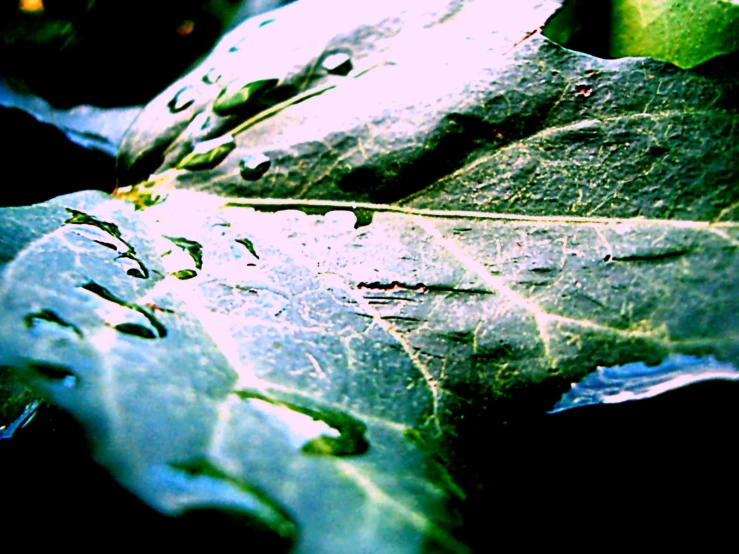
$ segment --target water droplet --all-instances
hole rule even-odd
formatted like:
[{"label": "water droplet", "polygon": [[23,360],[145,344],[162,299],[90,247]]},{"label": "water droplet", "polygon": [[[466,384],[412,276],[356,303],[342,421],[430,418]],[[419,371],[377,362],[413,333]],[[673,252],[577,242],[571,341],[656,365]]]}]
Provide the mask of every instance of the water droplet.
[{"label": "water droplet", "polygon": [[94,294],[102,299],[124,307],[137,312],[144,316],[156,331],[159,337],[163,338],[167,336],[167,328],[152,314],[150,310],[136,304],[127,302],[115,295],[107,289],[92,281],[90,281],[79,287]]},{"label": "water droplet", "polygon": [[247,38],[243,37],[236,42],[228,49],[228,52],[231,53],[237,52],[241,50]]},{"label": "water droplet", "polygon": [[330,74],[345,76],[351,71],[353,67],[350,55],[345,52],[335,52],[325,57],[322,63],[322,67]]},{"label": "water droplet", "polygon": [[126,268],[126,274],[133,277],[141,279],[148,279],[149,275],[148,269],[146,267],[134,254],[131,250],[119,255],[115,260],[118,261]]},{"label": "water droplet", "polygon": [[173,276],[180,280],[186,280],[194,278],[197,274],[196,270],[187,269],[183,269],[185,270],[176,271],[169,274]]},{"label": "water droplet", "polygon": [[210,169],[218,165],[232,150],[236,148],[236,143],[232,135],[228,134],[214,139],[199,142],[194,145],[193,151],[184,158],[177,166],[178,169],[201,169],[206,168]]},{"label": "water droplet", "polygon": [[114,329],[122,333],[141,338],[150,339],[154,339],[158,337],[152,330],[145,326],[133,323],[122,323],[115,326],[114,325]]},{"label": "water droplet", "polygon": [[288,398],[289,394],[270,392],[285,397],[277,399],[269,397],[257,391],[237,391],[238,395],[249,402],[250,406],[269,417],[271,423],[281,431],[285,440],[305,454],[324,456],[336,456],[359,455],[367,451],[369,444],[364,435],[366,430],[365,424],[358,419],[346,413],[320,405],[317,401],[306,397]]},{"label": "water droplet", "polygon": [[196,269],[202,269],[202,262],[203,252],[202,245],[198,242],[187,239],[183,237],[171,237],[164,235],[163,236],[184,251],[187,252],[194,262]]},{"label": "water droplet", "polygon": [[246,156],[240,160],[239,165],[240,173],[243,179],[251,181],[257,180],[263,176],[268,171],[271,166],[271,160],[265,155],[261,153],[257,154],[251,154]]},{"label": "water droplet", "polygon": [[271,23],[272,23],[276,20],[273,18],[268,18],[259,23],[259,28],[263,27],[270,24]]},{"label": "water droplet", "polygon": [[246,238],[239,238],[234,241],[246,247],[247,251],[251,254],[257,259],[259,259],[259,256],[257,254],[252,241]]},{"label": "water droplet", "polygon": [[577,83],[574,87],[575,95],[582,98],[586,98],[590,96],[593,92],[593,87],[587,83],[583,82]]},{"label": "water droplet", "polygon": [[29,314],[24,317],[24,322],[26,327],[35,331],[43,333],[48,332],[56,333],[63,332],[63,334],[71,336],[73,334],[80,338],[84,337],[81,330],[75,325],[64,320],[51,310],[43,309],[41,311]]},{"label": "water droplet", "polygon": [[171,113],[178,113],[188,108],[194,103],[196,98],[195,93],[192,87],[186,86],[178,91],[173,98],[169,101],[167,105]]},{"label": "water droplet", "polygon": [[211,119],[209,115],[205,113],[200,113],[192,120],[188,127],[191,132],[198,133],[204,131],[207,129],[210,123]]},{"label": "water droplet", "polygon": [[210,139],[221,134],[221,130],[218,127],[217,123],[208,113],[200,113],[193,118],[185,130],[182,135],[185,139],[187,146],[183,143],[183,148],[192,147],[193,143]]},{"label": "water droplet", "polygon": [[214,68],[209,69],[207,73],[203,76],[202,80],[207,84],[216,84],[223,76],[221,72],[218,68],[212,67]]},{"label": "water droplet", "polygon": [[276,86],[279,80],[274,78],[270,79],[250,80],[237,80],[232,82],[223,89],[216,99],[213,106],[213,111],[219,114],[226,112],[238,107],[242,106],[251,100],[263,94]]},{"label": "water droplet", "polygon": [[136,268],[131,268],[126,271],[126,274],[133,277],[141,279],[145,279],[148,278],[148,273],[143,273],[140,269]]},{"label": "water droplet", "polygon": [[79,211],[69,208],[65,209],[73,216],[66,220],[65,220],[64,224],[85,225],[90,225],[98,228],[112,236],[122,241],[120,231],[118,227],[115,223],[100,220],[95,217]]},{"label": "water droplet", "polygon": [[[148,279],[148,271],[144,264],[136,257],[136,251],[129,243],[124,240],[118,227],[115,223],[100,220],[94,217],[79,211],[68,208],[66,210],[73,216],[64,222],[67,225],[87,225],[95,227],[100,230],[119,240],[128,250],[120,255],[115,260],[129,260],[133,263],[123,263],[124,266],[128,266],[126,273],[131,276],[143,279]],[[90,236],[91,240],[115,251],[119,251],[118,246],[102,241],[98,240]]]},{"label": "water droplet", "polygon": [[76,386],[78,379],[76,375],[68,368],[61,365],[50,363],[35,363],[29,367],[41,376],[49,381],[57,382],[66,388],[73,388]]},{"label": "water droplet", "polygon": [[354,226],[355,229],[370,225],[373,221],[374,212],[371,210],[367,210],[357,209],[353,212],[356,218]]}]

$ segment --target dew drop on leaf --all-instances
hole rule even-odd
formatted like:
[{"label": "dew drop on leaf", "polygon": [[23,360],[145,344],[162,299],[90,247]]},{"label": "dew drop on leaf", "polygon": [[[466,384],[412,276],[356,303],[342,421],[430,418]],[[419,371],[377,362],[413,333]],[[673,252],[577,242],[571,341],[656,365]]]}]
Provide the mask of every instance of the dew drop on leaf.
[{"label": "dew drop on leaf", "polygon": [[238,391],[239,396],[248,402],[251,407],[268,416],[274,426],[279,428],[285,440],[304,454],[316,456],[348,456],[364,454],[370,446],[365,436],[366,425],[358,419],[346,413],[320,405],[312,399],[304,398],[298,400],[274,399],[257,392]]},{"label": "dew drop on leaf", "polygon": [[331,74],[345,76],[351,71],[353,67],[350,55],[344,52],[336,52],[328,55],[323,61],[322,66],[327,72]]},{"label": "dew drop on leaf", "polygon": [[203,248],[201,244],[183,237],[171,237],[166,235],[162,235],[168,240],[186,252],[187,252],[194,262],[196,269],[202,269]]},{"label": "dew drop on leaf", "polygon": [[196,99],[194,91],[190,85],[179,90],[168,103],[167,106],[171,113],[178,113],[186,109],[192,105]]},{"label": "dew drop on leaf", "polygon": [[73,324],[66,321],[51,310],[43,309],[41,311],[29,314],[24,317],[25,326],[35,332],[40,333],[49,333],[69,335],[73,334],[80,338],[83,336],[81,330]]},{"label": "dew drop on leaf", "polygon": [[242,37],[230,47],[229,46],[228,52],[231,53],[239,52],[241,50],[244,43],[246,39]]},{"label": "dew drop on leaf", "polygon": [[232,150],[236,148],[236,143],[232,135],[226,133],[226,135],[213,139],[196,143],[193,148],[193,151],[184,158],[177,166],[180,169],[197,169],[212,168],[219,164]]},{"label": "dew drop on leaf", "polygon": [[113,328],[122,333],[142,338],[148,339],[152,339],[157,338],[157,335],[150,329],[142,325],[137,324],[133,323],[120,323]]},{"label": "dew drop on leaf", "polygon": [[206,72],[202,79],[206,84],[216,84],[222,77],[222,73],[217,68],[213,67]]},{"label": "dew drop on leaf", "polygon": [[261,153],[257,154],[251,154],[244,157],[240,160],[239,165],[240,173],[243,179],[251,181],[257,180],[263,176],[268,171],[271,166],[271,160],[265,155]]},{"label": "dew drop on leaf", "polygon": [[174,272],[170,274],[180,280],[187,280],[193,278],[198,274],[195,270],[186,269]]},{"label": "dew drop on leaf", "polygon": [[211,117],[209,114],[204,113],[200,113],[191,120],[183,134],[194,141],[206,139],[209,131],[213,129]]},{"label": "dew drop on leaf", "polygon": [[220,92],[213,105],[213,111],[220,114],[241,106],[260,95],[275,87],[279,80],[273,78],[271,79],[247,80],[238,80],[234,81],[228,85]]},{"label": "dew drop on leaf", "polygon": [[73,388],[77,385],[78,377],[68,368],[59,364],[47,363],[36,363],[29,367],[39,375],[49,381],[57,383],[66,388]]},{"label": "dew drop on leaf", "polygon": [[235,240],[236,242],[243,245],[248,251],[251,254],[256,258],[259,259],[252,241],[246,238],[239,238]]}]

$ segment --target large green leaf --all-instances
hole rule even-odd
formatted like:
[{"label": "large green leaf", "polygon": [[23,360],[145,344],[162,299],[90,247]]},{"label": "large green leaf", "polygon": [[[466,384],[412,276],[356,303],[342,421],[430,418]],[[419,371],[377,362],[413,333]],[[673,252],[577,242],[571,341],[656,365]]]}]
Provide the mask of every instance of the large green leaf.
[{"label": "large green leaf", "polygon": [[[462,548],[448,533],[445,506],[457,490],[427,453],[431,448],[452,460],[459,424],[496,402],[523,401],[532,385],[541,391],[529,409],[547,411],[569,383],[602,366],[638,361],[657,362],[672,353],[715,356],[735,364],[739,361],[736,225],[678,221],[565,219],[396,210],[381,206],[258,201],[229,203],[201,193],[174,191],[164,203],[138,213],[130,203],[91,193],[63,197],[44,206],[52,214],[65,208],[66,222],[22,251],[3,273],[1,365],[13,367],[85,425],[97,459],[140,498],[167,514],[206,509],[242,512],[295,545],[298,551],[344,552],[360,540],[363,552],[416,551],[430,541],[443,551]],[[29,208],[8,209],[6,218],[22,220]]]},{"label": "large green leaf", "polygon": [[[739,364],[736,192],[736,79],[719,69],[688,73],[652,60],[604,61],[560,48],[536,33],[558,3],[454,2],[395,2],[367,5],[355,14],[340,2],[301,3],[239,27],[195,70],[147,107],[124,141],[119,162],[129,181],[156,171],[154,177],[112,198],[100,193],[76,194],[33,207],[6,209],[0,217],[4,267],[0,289],[0,365],[11,368],[82,423],[96,459],[138,497],[165,514],[209,512],[234,515],[255,533],[274,538],[274,548],[292,547],[298,552],[389,552],[462,551],[456,509],[469,489],[469,444],[495,441],[493,423],[506,423],[519,413],[546,413],[572,383],[604,366],[660,362],[686,356],[732,368]],[[304,29],[317,4],[333,11],[306,36]],[[261,60],[253,53],[282,52]]]}]

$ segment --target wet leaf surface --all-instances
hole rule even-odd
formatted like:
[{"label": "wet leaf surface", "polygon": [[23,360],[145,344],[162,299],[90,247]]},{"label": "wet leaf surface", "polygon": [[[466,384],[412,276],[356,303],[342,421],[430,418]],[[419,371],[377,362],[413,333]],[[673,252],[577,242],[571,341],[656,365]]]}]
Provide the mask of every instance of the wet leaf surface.
[{"label": "wet leaf surface", "polygon": [[[491,516],[503,533],[538,522],[541,531],[567,515],[548,513],[561,502],[578,503],[559,454],[570,450],[589,484],[592,448],[614,453],[628,440],[613,430],[596,445],[600,420],[585,429],[556,432],[541,422],[570,421],[570,412],[604,413],[593,406],[546,416],[575,382],[583,391],[606,368],[660,368],[674,359],[707,360],[733,368],[739,363],[736,76],[721,59],[689,73],[654,60],[601,60],[556,46],[538,33],[559,3],[523,2],[511,11],[483,2],[381,2],[350,11],[340,2],[304,2],[248,22],[227,35],[210,57],[148,105],[124,140],[118,166],[127,182],[147,180],[112,197],[94,191],[62,197],[41,205],[0,210],[0,366],[7,367],[80,422],[96,459],[128,490],[156,511],[205,529],[212,516],[232,515],[253,536],[272,537],[271,551],[320,552],[442,552],[489,548]],[[660,430],[643,426],[638,444],[648,445]],[[638,480],[641,465],[608,484]],[[227,110],[214,106],[232,82]],[[643,401],[626,408],[638,422]],[[314,18],[317,5],[333,17]]]},{"label": "wet leaf surface", "polygon": [[[33,385],[80,420],[94,443],[93,454],[129,489],[157,510],[174,515],[201,509],[235,510],[300,551],[344,552],[360,536],[367,551],[416,551],[430,541],[443,551],[462,548],[449,533],[456,490],[443,467],[454,473],[456,445],[469,439],[469,422],[480,418],[499,423],[521,409],[543,414],[570,385],[599,367],[636,362],[657,363],[671,354],[710,355],[736,365],[738,357],[736,225],[666,220],[547,218],[415,211],[383,206],[328,203],[320,216],[272,206],[265,201],[231,201],[195,192],[175,191],[163,203],[140,212],[127,202],[91,192],[59,198],[43,208],[76,214],[18,254],[2,275],[2,364],[19,370]],[[117,253],[81,231],[82,215],[134,249],[149,278],[134,278],[117,261]],[[202,244],[202,268],[184,281],[168,268],[174,242],[192,264],[188,250]],[[354,208],[373,213],[370,223],[357,228]],[[28,326],[29,316],[45,313],[44,326]],[[25,209],[12,209],[5,217],[23,219]],[[307,202],[306,211],[316,211],[320,204]]]},{"label": "wet leaf surface", "polygon": [[[655,60],[633,58],[605,60],[556,46],[537,31],[559,4],[526,2],[502,15],[487,3],[378,4],[365,15],[365,23],[382,16],[382,22],[370,27],[357,24],[349,7],[336,6],[329,22],[320,20],[308,39],[297,28],[311,9],[334,4],[302,2],[276,13],[271,24],[261,27],[259,17],[232,31],[203,63],[152,101],[125,137],[119,157],[121,184],[131,183],[178,166],[197,143],[233,133],[237,147],[215,166],[172,174],[172,185],[228,196],[332,199],[402,203],[407,206],[526,214],[732,220],[736,218],[738,141],[724,139],[738,135],[736,56],[716,60],[689,72]],[[214,103],[229,82],[265,76],[281,79],[273,94],[226,117],[214,113]],[[166,104],[185,85],[198,90],[198,99],[184,112],[170,114]],[[345,77],[327,73],[320,63],[337,53],[351,53],[353,68]],[[242,176],[240,160],[257,153],[270,161],[269,169],[256,179]],[[277,54],[261,60],[239,44],[255,44]],[[334,87],[292,106],[290,95]],[[216,67],[223,78],[217,85],[204,84],[202,78]],[[386,15],[407,8],[395,18]]]}]

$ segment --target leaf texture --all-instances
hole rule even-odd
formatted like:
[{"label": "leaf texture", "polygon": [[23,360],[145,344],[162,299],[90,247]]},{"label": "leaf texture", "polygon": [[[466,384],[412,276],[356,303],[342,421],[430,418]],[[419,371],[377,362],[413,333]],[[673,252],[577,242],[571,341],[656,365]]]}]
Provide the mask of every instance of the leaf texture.
[{"label": "leaf texture", "polygon": [[[494,402],[521,398],[532,385],[544,391],[531,409],[550,410],[567,385],[600,367],[639,361],[656,363],[671,354],[709,355],[737,364],[737,226],[675,221],[519,217],[409,210],[384,206],[313,202],[231,201],[200,193],[175,190],[165,202],[140,212],[127,202],[87,192],[61,198],[43,206],[55,214],[61,206],[71,217],[22,251],[2,274],[2,365],[13,367],[84,424],[93,442],[95,457],[140,498],[167,514],[205,508],[243,512],[300,552],[341,552],[360,539],[364,551],[464,550],[452,535],[454,499],[460,494],[439,462],[452,459],[459,424]],[[172,258],[173,236],[180,245],[202,245],[202,265],[191,279],[179,280],[174,273],[195,263],[186,250]],[[355,211],[371,212],[371,222],[358,226]],[[23,218],[26,208],[10,209],[11,218]]]},{"label": "leaf texture", "polygon": [[[251,532],[272,538],[274,552],[465,552],[458,509],[466,494],[464,448],[522,413],[546,414],[572,385],[600,368],[636,363],[652,366],[681,355],[739,364],[736,135],[735,75],[715,69],[688,73],[654,60],[601,60],[557,47],[538,33],[559,2],[381,2],[361,4],[305,0],[237,27],[195,70],[154,99],[129,131],[118,154],[121,180],[134,185],[112,197],[90,191],[0,213],[0,366],[9,368],[75,417],[85,429],[96,459],[138,497],[165,514],[236,514]],[[310,17],[319,8],[332,17]]]},{"label": "leaf texture", "polygon": [[[267,26],[255,20],[233,31],[203,63],[152,102],[126,135],[119,156],[122,183],[130,184],[176,167],[198,144],[233,132],[237,148],[216,166],[198,170],[169,172],[174,185],[226,196],[322,199],[402,203],[410,207],[540,215],[670,218],[693,220],[735,220],[738,195],[736,165],[739,123],[735,98],[736,72],[720,63],[689,73],[668,63],[636,58],[605,60],[556,46],[537,31],[557,7],[557,2],[518,2],[514,11],[507,2],[381,3],[358,25],[351,7],[324,2],[303,2],[270,15]],[[271,93],[224,117],[213,111],[217,97],[232,82],[266,77],[281,79]],[[350,53],[355,69],[345,76],[331,74],[320,64],[336,52]],[[242,177],[239,161],[263,154],[272,164],[257,180]],[[331,22],[320,20],[308,39],[298,30],[310,10],[331,9]],[[166,105],[184,86],[197,98],[187,110],[171,114]],[[248,43],[275,54],[264,60],[251,54]],[[322,92],[295,104],[311,91]]]}]

